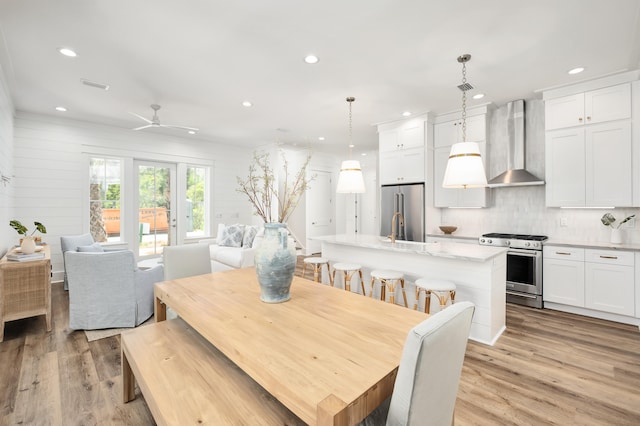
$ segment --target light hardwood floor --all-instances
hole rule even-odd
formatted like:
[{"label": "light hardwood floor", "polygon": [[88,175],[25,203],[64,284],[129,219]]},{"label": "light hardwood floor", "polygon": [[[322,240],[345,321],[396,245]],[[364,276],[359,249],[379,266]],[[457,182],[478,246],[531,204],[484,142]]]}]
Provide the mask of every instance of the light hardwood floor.
[{"label": "light hardwood floor", "polygon": [[[513,305],[507,305],[507,330],[494,347],[469,342],[456,407],[456,425],[640,425],[640,333],[636,327],[547,310],[539,310]],[[44,316],[7,323],[4,340],[0,347],[0,424],[73,425],[141,425],[154,424],[143,397],[124,405],[121,401],[120,338],[116,336],[88,343],[83,332],[68,330],[68,297],[60,282],[52,284],[53,330],[46,334]]]}]

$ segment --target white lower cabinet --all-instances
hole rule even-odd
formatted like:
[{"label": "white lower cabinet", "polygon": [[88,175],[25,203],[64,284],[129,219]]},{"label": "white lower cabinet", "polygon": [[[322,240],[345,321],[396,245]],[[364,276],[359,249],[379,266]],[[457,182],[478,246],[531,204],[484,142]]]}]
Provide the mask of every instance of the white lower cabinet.
[{"label": "white lower cabinet", "polygon": [[633,252],[627,251],[603,249],[589,249],[574,247],[545,246],[543,254],[543,301],[579,308],[631,317],[636,316],[635,256]]},{"label": "white lower cabinet", "polygon": [[584,248],[575,248],[544,246],[543,251],[543,301],[583,307],[585,302],[585,287]]},{"label": "white lower cabinet", "polygon": [[634,256],[632,252],[628,252],[605,250],[595,250],[587,249],[586,253],[585,268],[585,307],[591,309],[623,315],[634,316],[635,310]]}]

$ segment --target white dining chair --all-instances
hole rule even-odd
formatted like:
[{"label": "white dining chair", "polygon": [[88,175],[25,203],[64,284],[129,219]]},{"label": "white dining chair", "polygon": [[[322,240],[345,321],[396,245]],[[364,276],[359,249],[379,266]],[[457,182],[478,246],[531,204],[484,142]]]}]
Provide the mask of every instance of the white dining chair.
[{"label": "white dining chair", "polygon": [[209,245],[201,243],[202,244],[191,244],[163,247],[164,280],[170,280],[204,274],[211,273],[211,260],[210,256]]},{"label": "white dining chair", "polygon": [[369,426],[422,426],[426,425],[447,426],[453,424],[455,403],[473,314],[475,307],[473,303],[464,301],[451,306],[433,315],[412,329],[406,339],[392,396],[366,418],[360,425]]}]

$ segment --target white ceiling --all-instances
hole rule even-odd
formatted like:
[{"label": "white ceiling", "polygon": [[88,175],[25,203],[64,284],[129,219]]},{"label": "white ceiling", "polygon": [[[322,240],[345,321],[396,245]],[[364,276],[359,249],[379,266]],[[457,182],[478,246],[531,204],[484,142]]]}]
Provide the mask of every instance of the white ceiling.
[{"label": "white ceiling", "polygon": [[[499,105],[514,99],[539,97],[537,90],[640,67],[640,0],[321,0],[224,0],[1,0],[0,5],[0,63],[17,110],[54,115],[130,128],[145,124],[128,112],[151,117],[150,103],[161,104],[160,122],[200,128],[194,139],[252,146],[275,142],[310,146],[317,151],[347,152],[348,137],[348,105],[344,98],[354,95],[353,128],[354,152],[377,147],[376,123],[400,119],[402,111],[443,113],[461,108],[461,66],[455,59],[466,52],[473,56],[467,66],[469,83],[476,87],[470,94],[485,93],[486,97],[469,105],[491,102]],[[111,85],[107,92],[80,84],[81,78]],[[58,47],[72,47],[80,56],[71,59],[58,54]],[[315,66],[303,63],[303,57],[311,52],[321,59]],[[587,69],[574,77],[567,74],[567,70],[580,65]],[[186,136],[183,132],[173,129],[144,130]],[[65,114],[53,110],[58,104],[69,108]],[[240,104],[247,99],[255,105],[249,109]]]}]

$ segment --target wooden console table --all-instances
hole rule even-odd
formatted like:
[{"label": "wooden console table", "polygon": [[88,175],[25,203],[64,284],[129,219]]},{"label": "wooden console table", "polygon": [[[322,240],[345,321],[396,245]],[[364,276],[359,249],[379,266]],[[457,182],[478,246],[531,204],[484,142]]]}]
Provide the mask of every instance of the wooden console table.
[{"label": "wooden console table", "polygon": [[46,256],[42,259],[24,262],[9,261],[5,255],[0,261],[0,342],[3,342],[5,322],[40,315],[45,315],[47,331],[51,331],[51,303],[50,280],[51,275],[50,250],[48,245],[43,245],[43,251]]}]

